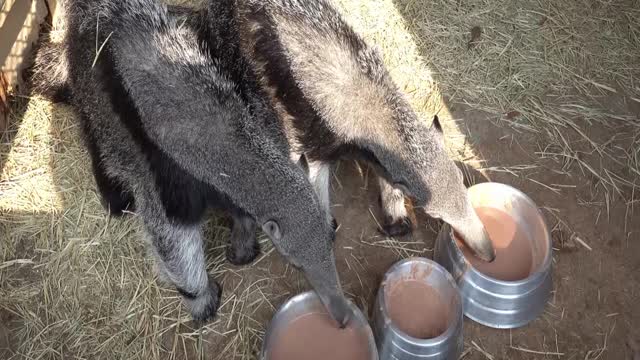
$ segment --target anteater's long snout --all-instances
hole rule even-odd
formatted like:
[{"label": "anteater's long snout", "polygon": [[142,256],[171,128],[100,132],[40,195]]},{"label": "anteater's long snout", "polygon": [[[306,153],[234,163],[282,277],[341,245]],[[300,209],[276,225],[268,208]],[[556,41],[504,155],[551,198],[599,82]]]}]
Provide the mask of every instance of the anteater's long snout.
[{"label": "anteater's long snout", "polygon": [[454,223],[450,223],[454,229],[462,238],[461,240],[482,260],[490,262],[494,260],[496,255],[494,247],[490,238],[482,222],[470,203],[465,208],[464,216],[458,221]]},{"label": "anteater's long snout", "polygon": [[330,315],[341,327],[345,327],[349,322],[353,315],[352,310],[341,288],[337,274],[335,263],[329,265],[313,267],[305,270],[305,275],[308,280],[320,298],[321,301]]}]

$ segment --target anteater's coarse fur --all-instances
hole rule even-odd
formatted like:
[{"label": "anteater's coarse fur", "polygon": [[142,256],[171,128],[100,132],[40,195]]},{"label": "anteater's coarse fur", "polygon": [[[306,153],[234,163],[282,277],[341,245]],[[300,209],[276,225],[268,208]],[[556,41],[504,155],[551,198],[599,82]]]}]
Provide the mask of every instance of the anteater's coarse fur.
[{"label": "anteater's coarse fur", "polygon": [[384,229],[392,236],[410,232],[411,226],[404,203],[405,193],[430,215],[450,223],[482,258],[490,260],[494,257],[493,247],[467,196],[461,173],[446,153],[443,134],[437,117],[428,125],[418,117],[392,80],[383,63],[381,56],[352,29],[328,0],[235,0],[237,21],[243,51],[250,59],[263,87],[269,94],[286,130],[294,153],[305,156],[309,160],[310,178],[329,216],[329,181],[330,167],[337,159],[352,157],[369,161],[380,175],[381,203],[386,216]]},{"label": "anteater's coarse fur", "polygon": [[[288,142],[274,111],[243,60],[225,49],[239,48],[224,30],[216,41],[209,40],[210,52],[193,30],[169,16],[166,7],[157,0],[67,0],[65,4],[68,28],[65,40],[59,47],[58,66],[66,66],[68,80],[51,82],[60,88],[48,92],[54,94],[63,88],[80,117],[98,187],[112,213],[117,214],[127,209],[138,213],[144,224],[161,274],[178,288],[195,319],[204,321],[215,315],[221,292],[220,286],[208,277],[205,266],[201,225],[206,208],[215,207],[229,212],[235,219],[227,258],[237,264],[250,262],[258,253],[255,231],[257,222],[271,239],[277,250],[304,273],[336,320],[344,322],[349,315],[337,274],[332,246],[335,233],[316,194],[303,170],[290,159]],[[42,55],[39,59],[56,61],[56,57]],[[45,51],[56,50],[54,44]]]}]

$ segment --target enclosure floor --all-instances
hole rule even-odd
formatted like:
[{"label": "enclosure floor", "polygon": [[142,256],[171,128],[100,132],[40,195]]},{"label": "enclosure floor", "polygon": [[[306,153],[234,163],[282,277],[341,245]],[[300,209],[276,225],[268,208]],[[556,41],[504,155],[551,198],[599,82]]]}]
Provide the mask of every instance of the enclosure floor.
[{"label": "enclosure floor", "polygon": [[[339,6],[361,34],[380,49],[392,75],[426,121],[436,112],[443,121],[450,155],[458,159],[469,183],[491,180],[510,184],[528,194],[539,205],[553,233],[553,296],[542,317],[517,330],[493,330],[465,320],[464,337],[465,359],[629,359],[640,356],[640,305],[640,69],[640,7],[636,1],[390,0],[365,1],[339,0]],[[303,278],[283,261],[266,239],[261,240],[263,253],[252,266],[236,267],[224,262],[224,247],[229,235],[226,220],[211,213],[206,226],[209,272],[223,284],[223,305],[216,320],[200,330],[194,328],[176,292],[155,280],[152,262],[146,254],[139,221],[134,213],[120,219],[108,217],[97,196],[87,154],[80,141],[78,121],[69,106],[51,104],[40,98],[21,97],[14,99],[9,130],[0,143],[0,359],[255,359],[269,318],[288,297],[309,288]],[[334,212],[340,224],[335,248],[343,287],[361,308],[369,311],[381,276],[395,261],[408,256],[430,257],[439,223],[420,214],[418,228],[410,237],[390,239],[376,231],[381,220],[375,178],[364,164],[341,162],[332,181]]]}]

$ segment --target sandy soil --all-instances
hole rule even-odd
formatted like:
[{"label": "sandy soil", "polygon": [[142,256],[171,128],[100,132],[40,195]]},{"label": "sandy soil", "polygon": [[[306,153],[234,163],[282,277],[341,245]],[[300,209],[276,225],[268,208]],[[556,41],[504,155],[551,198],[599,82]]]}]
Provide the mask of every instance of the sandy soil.
[{"label": "sandy soil", "polygon": [[[539,164],[541,168],[531,173],[529,177],[546,184],[576,184],[576,188],[566,189],[559,195],[529,180],[507,174],[490,174],[491,180],[510,184],[527,193],[543,210],[549,226],[553,227],[554,251],[554,295],[544,314],[528,326],[512,331],[486,328],[466,319],[464,332],[466,349],[472,349],[465,359],[486,359],[477,346],[498,359],[538,359],[542,358],[585,359],[630,359],[632,354],[626,343],[638,335],[636,330],[640,324],[640,313],[637,303],[640,292],[640,245],[637,240],[640,224],[635,217],[624,226],[626,206],[612,206],[609,221],[599,209],[578,205],[578,200],[589,195],[588,178],[572,179],[552,172],[561,166],[548,162]],[[377,283],[390,264],[399,258],[393,251],[364,249],[368,254],[353,255],[368,259],[371,266],[359,274],[352,273],[345,265],[353,252],[344,248],[355,245],[352,240],[363,236],[376,238],[376,225],[369,211],[377,209],[374,196],[363,189],[362,183],[345,180],[359,177],[345,169],[341,173],[343,189],[336,189],[336,201],[350,204],[349,208],[336,207],[336,214],[342,224],[348,222],[359,226],[342,226],[337,246],[343,248],[338,255],[342,260],[343,281],[354,286],[361,295],[370,300]],[[524,163],[539,163],[529,155],[536,151],[534,140],[523,140],[515,133],[496,127],[489,122],[486,115],[466,111],[462,110],[452,112],[454,117],[466,117],[476,147],[490,166],[509,166]],[[409,238],[396,240],[412,242],[423,240],[428,250],[433,248],[435,235],[422,221],[419,231]],[[574,232],[590,246],[592,251],[570,239]],[[416,255],[432,257],[431,250]],[[559,219],[566,224],[558,227]]]}]

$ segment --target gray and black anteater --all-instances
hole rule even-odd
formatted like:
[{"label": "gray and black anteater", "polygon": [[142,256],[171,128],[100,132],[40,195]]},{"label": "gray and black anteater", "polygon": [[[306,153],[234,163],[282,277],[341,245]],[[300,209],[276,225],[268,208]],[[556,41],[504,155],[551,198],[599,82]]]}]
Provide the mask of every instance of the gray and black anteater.
[{"label": "gray and black anteater", "polygon": [[37,66],[67,79],[46,79],[46,71],[37,71],[34,81],[41,92],[70,101],[79,114],[99,190],[113,215],[135,209],[144,223],[161,275],[175,285],[196,320],[203,321],[215,316],[222,288],[208,277],[205,265],[201,224],[206,209],[213,207],[228,211],[234,221],[227,258],[233,263],[242,264],[252,261],[259,252],[255,231],[258,224],[271,239],[276,249],[303,272],[335,319],[344,324],[350,315],[338,278],[333,251],[335,231],[303,169],[291,159],[287,139],[275,112],[253,76],[251,69],[235,49],[240,48],[228,34],[214,27],[224,25],[221,21],[207,25],[220,37],[203,45],[193,29],[168,14],[167,8],[157,0],[67,0],[65,4],[67,16],[67,33],[63,44],[46,44],[37,58]]}]

